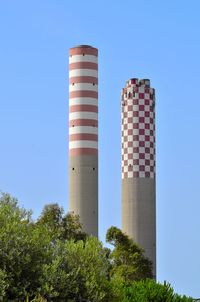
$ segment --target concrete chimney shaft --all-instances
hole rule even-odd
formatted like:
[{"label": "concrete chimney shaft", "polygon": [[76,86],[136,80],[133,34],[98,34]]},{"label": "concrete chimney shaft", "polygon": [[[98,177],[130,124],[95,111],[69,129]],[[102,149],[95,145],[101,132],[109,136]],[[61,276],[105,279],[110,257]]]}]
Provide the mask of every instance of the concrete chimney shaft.
[{"label": "concrete chimney shaft", "polygon": [[80,45],[69,50],[69,211],[80,216],[80,220],[83,226],[83,230],[90,235],[98,236],[98,50],[88,45]]},{"label": "concrete chimney shaft", "polygon": [[155,93],[154,89],[150,87],[150,81],[147,79],[140,80],[134,78],[127,81],[125,86],[122,90],[121,97],[121,101],[122,159],[122,230],[144,248],[146,256],[153,262],[153,274],[156,279],[156,210],[155,155]]}]

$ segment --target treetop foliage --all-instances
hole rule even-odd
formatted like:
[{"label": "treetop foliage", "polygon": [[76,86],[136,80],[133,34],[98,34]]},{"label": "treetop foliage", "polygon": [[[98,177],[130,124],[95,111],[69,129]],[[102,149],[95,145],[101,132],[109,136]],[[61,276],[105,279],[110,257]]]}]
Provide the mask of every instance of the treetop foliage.
[{"label": "treetop foliage", "polygon": [[137,282],[133,282],[133,283],[127,286],[122,286],[123,297],[121,301],[124,302],[191,302],[194,300],[191,298],[189,298],[185,296],[181,296],[177,294],[175,294],[173,288],[168,283],[164,282],[164,284],[156,283],[154,280],[148,279],[144,280],[141,280]]},{"label": "treetop foliage", "polygon": [[[98,239],[87,235],[83,232],[79,217],[70,213],[65,214],[63,208],[56,203],[45,205],[40,216],[35,222],[32,218],[32,212],[20,207],[18,201],[8,194],[3,193],[0,198],[0,301],[7,302],[94,302],[149,302],[153,301],[158,302],[191,302],[189,298],[179,296],[172,293],[172,289],[167,285],[158,284],[148,278],[152,276],[152,264],[144,255],[144,251],[131,239],[116,227],[112,227],[107,231],[106,240],[115,247],[112,251],[104,246]],[[172,296],[174,300],[170,300]]]},{"label": "treetop foliage", "polygon": [[53,204],[49,204],[45,205],[43,209],[41,214],[36,223],[38,225],[45,225],[48,229],[50,235],[52,239],[68,240],[72,239],[75,241],[81,240],[85,241],[87,236],[82,230],[82,226],[80,222],[79,217],[78,215],[74,215],[71,213],[64,214],[64,209],[61,207],[56,203],[51,203]]},{"label": "treetop foliage", "polygon": [[106,240],[114,246],[114,250],[112,251],[110,256],[112,260],[111,276],[118,278],[122,281],[127,281],[125,282],[139,280],[147,278],[153,278],[152,271],[152,263],[148,258],[144,256],[144,250],[141,248],[130,238],[119,229],[116,227],[112,227],[108,229],[106,236]]}]

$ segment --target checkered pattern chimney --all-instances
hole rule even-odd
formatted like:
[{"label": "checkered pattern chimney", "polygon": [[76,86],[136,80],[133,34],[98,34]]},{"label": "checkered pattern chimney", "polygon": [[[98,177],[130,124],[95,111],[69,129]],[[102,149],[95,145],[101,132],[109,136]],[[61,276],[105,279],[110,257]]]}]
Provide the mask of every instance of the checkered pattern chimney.
[{"label": "checkered pattern chimney", "polygon": [[155,187],[155,93],[154,89],[150,87],[150,81],[146,79],[140,80],[134,78],[127,81],[125,86],[122,90],[121,97],[121,108],[122,154],[121,174],[122,180],[122,228],[124,232],[131,237],[141,246],[145,249],[146,255],[153,261],[153,270],[154,278],[156,274],[156,212],[155,208],[156,204]]},{"label": "checkered pattern chimney", "polygon": [[70,49],[69,54],[69,210],[75,214],[80,215],[80,220],[83,226],[83,230],[87,233],[98,237],[98,51],[97,49],[87,45],[81,45]]},{"label": "checkered pattern chimney", "polygon": [[122,132],[122,179],[127,178],[154,178],[155,176],[155,102],[154,89],[150,87],[150,80],[145,80],[132,79],[126,82],[126,86],[122,91]]}]

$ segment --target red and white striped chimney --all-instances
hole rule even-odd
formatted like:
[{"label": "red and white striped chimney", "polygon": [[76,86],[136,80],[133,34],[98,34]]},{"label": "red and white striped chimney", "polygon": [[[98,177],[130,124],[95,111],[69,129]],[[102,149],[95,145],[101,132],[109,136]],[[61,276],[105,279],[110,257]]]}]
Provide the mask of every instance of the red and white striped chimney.
[{"label": "red and white striped chimney", "polygon": [[87,45],[81,45],[70,49],[69,54],[69,210],[80,216],[80,220],[83,225],[83,230],[87,233],[98,237],[98,51],[97,49]]}]

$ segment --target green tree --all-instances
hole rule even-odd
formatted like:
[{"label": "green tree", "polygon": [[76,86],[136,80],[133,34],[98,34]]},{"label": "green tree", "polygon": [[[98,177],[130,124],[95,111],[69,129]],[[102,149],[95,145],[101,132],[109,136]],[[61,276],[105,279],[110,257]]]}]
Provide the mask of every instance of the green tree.
[{"label": "green tree", "polygon": [[87,238],[83,232],[80,224],[79,217],[70,214],[64,215],[62,209],[56,204],[46,206],[37,222],[33,222],[31,216],[31,212],[19,207],[18,201],[7,194],[3,194],[0,201],[0,296],[4,297],[3,301],[37,301],[50,298],[53,301],[95,301],[93,302],[107,301],[109,293],[109,286],[108,275],[109,267],[108,250],[103,248],[102,244],[95,238]]},{"label": "green tree", "polygon": [[16,199],[7,194],[3,194],[0,200],[0,269],[6,273],[9,286],[6,290],[6,298],[10,301],[16,301],[16,298],[23,299],[28,295],[31,297],[38,293],[41,287],[41,281],[43,274],[43,269],[42,265],[50,260],[51,247],[47,229],[42,226],[36,228],[34,224],[31,220],[31,212],[25,210],[19,207]]},{"label": "green tree", "polygon": [[193,300],[192,298],[175,294],[173,289],[170,285],[165,282],[163,285],[159,283],[157,283],[153,280],[147,279],[148,280],[143,280],[129,284],[130,285],[124,284],[121,288],[121,293],[120,302],[192,302]]},{"label": "green tree", "polygon": [[71,213],[66,213],[68,214],[64,215],[64,211],[62,207],[61,207],[56,203],[51,203],[53,204],[49,204],[45,205],[39,218],[37,221],[37,224],[47,226],[50,235],[53,241],[58,239],[63,240],[70,240],[72,239],[76,241],[81,240],[85,241],[86,239],[86,235],[82,230],[82,226],[80,222],[79,216]]},{"label": "green tree", "polygon": [[122,281],[128,282],[129,281],[135,281],[148,278],[152,278],[152,263],[148,258],[144,256],[144,250],[141,248],[131,239],[119,229],[115,227],[111,227],[107,232],[106,237],[106,241],[114,246],[114,248],[110,256],[112,265],[111,269],[110,274],[112,278],[116,278]]},{"label": "green tree", "polygon": [[68,213],[63,217],[62,222],[62,228],[61,239],[66,240],[72,240],[77,241],[81,240],[85,242],[87,237],[86,233],[82,231],[82,226],[80,222],[80,217],[71,213]]},{"label": "green tree", "polygon": [[37,222],[38,225],[44,225],[47,227],[49,234],[52,239],[56,239],[60,238],[62,230],[62,225],[63,215],[64,211],[62,207],[61,207],[56,203],[51,203],[53,204],[49,204],[45,205]]},{"label": "green tree", "polygon": [[115,246],[113,251],[103,247],[102,243],[96,238],[86,236],[82,229],[79,217],[71,214],[64,215],[63,210],[58,204],[46,205],[36,224],[31,217],[32,213],[19,206],[17,200],[8,194],[2,194],[0,201],[0,301],[8,302],[15,301],[27,301],[40,302],[44,301],[61,302],[112,302],[172,302],[191,302],[191,298],[184,297],[174,294],[173,289],[167,284],[162,285],[146,278],[152,277],[151,262],[143,255],[143,250],[119,229],[112,227],[107,232],[107,241]]},{"label": "green tree", "polygon": [[4,298],[6,294],[6,290],[8,287],[9,286],[6,273],[4,273],[6,272],[0,269],[0,301],[4,301]]},{"label": "green tree", "polygon": [[110,291],[108,277],[109,262],[106,254],[107,252],[97,238],[89,237],[85,243],[82,241],[75,242],[73,241],[59,242],[56,248],[54,259],[50,265],[46,265],[45,270],[46,283],[45,287],[50,299],[54,301],[75,301],[79,302],[88,301],[98,302],[103,301],[108,301]]}]

